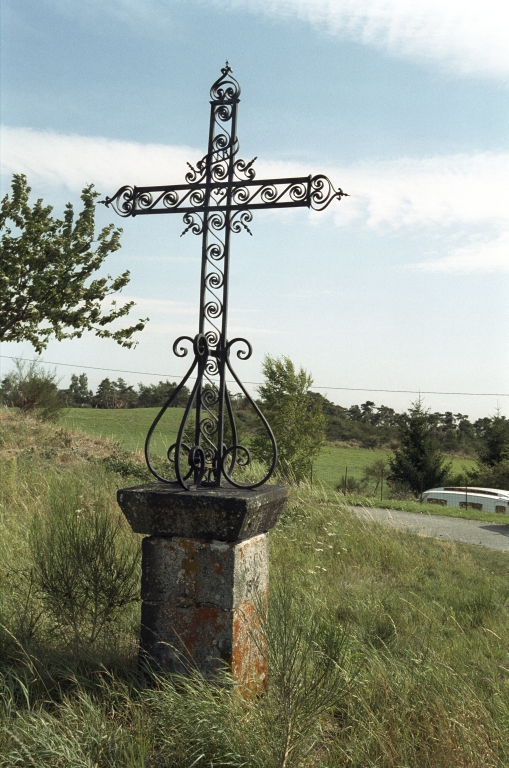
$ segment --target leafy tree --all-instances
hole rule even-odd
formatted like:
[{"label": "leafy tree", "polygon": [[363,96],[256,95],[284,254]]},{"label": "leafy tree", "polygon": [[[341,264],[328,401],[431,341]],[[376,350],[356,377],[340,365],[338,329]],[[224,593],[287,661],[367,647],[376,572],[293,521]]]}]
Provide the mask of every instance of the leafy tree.
[{"label": "leafy tree", "polygon": [[104,378],[99,384],[93,399],[93,403],[95,407],[107,409],[110,408],[114,408],[115,392],[114,384],[110,380],[109,378]]},{"label": "leafy tree", "polygon": [[362,477],[364,484],[374,483],[374,493],[376,494],[381,483],[382,483],[387,471],[387,461],[386,456],[375,460],[364,468]]},{"label": "leafy tree", "polygon": [[368,400],[360,406],[362,414],[361,419],[365,422],[372,424],[373,422],[375,402]]},{"label": "leafy tree", "polygon": [[[312,384],[312,377],[302,368],[297,372],[292,361],[288,357],[276,358],[266,355],[263,365],[264,382],[258,389],[261,399],[261,407],[274,433],[278,447],[280,467],[285,471],[290,471],[298,482],[309,477],[313,460],[319,453],[325,439],[325,419],[322,412],[320,400],[311,396],[309,389]],[[271,451],[266,437],[260,432],[254,439],[252,445],[254,455],[261,460],[270,461]]]},{"label": "leafy tree", "polygon": [[347,415],[348,413],[348,418],[353,421],[356,421],[361,422],[362,420],[362,413],[361,408],[357,405],[352,405],[348,410]]},{"label": "leafy tree", "polygon": [[92,400],[92,404],[96,407],[101,408],[127,408],[136,407],[138,403],[138,397],[132,385],[128,385],[120,376],[117,381],[111,381],[107,378],[103,379],[99,385],[95,395]]},{"label": "leafy tree", "polygon": [[442,485],[451,468],[451,463],[445,463],[440,450],[437,433],[429,412],[423,408],[421,399],[413,403],[408,413],[400,416],[399,435],[400,446],[395,451],[389,462],[390,472],[387,479],[391,484],[409,487],[417,495],[423,490]]},{"label": "leafy tree", "polygon": [[58,339],[81,337],[85,330],[93,330],[97,336],[113,339],[124,347],[131,347],[135,343],[132,338],[134,332],[143,330],[146,320],[142,320],[130,327],[113,331],[105,327],[114,321],[127,315],[134,304],[130,301],[118,309],[114,301],[110,312],[105,312],[102,303],[107,296],[117,293],[129,283],[129,271],[114,279],[109,276],[88,280],[102,265],[107,256],[120,248],[120,230],[109,224],[95,237],[95,199],[98,194],[91,185],[84,188],[81,197],[83,209],[75,219],[73,206],[68,203],[62,220],[51,217],[52,206],[44,206],[41,198],[31,207],[29,203],[30,188],[24,174],[14,174],[12,182],[12,195],[3,197],[0,210],[0,230],[2,234],[0,249],[0,341],[29,341],[39,354],[47,345],[51,337]]},{"label": "leafy tree", "polygon": [[138,396],[134,389],[133,385],[128,385],[120,376],[115,383],[113,381],[114,395],[114,408],[131,408],[137,406]]},{"label": "leafy tree", "polygon": [[[160,381],[156,384],[145,385],[141,383],[138,384],[138,407],[162,407],[171,394],[178,386],[176,382],[171,382],[167,381]],[[190,390],[185,386],[178,394],[172,405],[174,407],[186,407],[190,394]]]},{"label": "leafy tree", "polygon": [[478,451],[479,460],[477,466],[469,474],[468,483],[476,485],[501,489],[509,489],[509,421],[497,411],[496,416],[478,420],[475,425],[477,429],[479,442]]},{"label": "leafy tree", "polygon": [[56,420],[65,405],[64,401],[60,398],[56,378],[56,373],[46,370],[36,361],[15,360],[15,369],[4,377],[0,386],[1,401],[7,406],[19,408],[22,412],[34,412],[44,420]]},{"label": "leafy tree", "polygon": [[467,482],[469,485],[473,485],[504,490],[509,490],[509,452],[500,462],[495,465],[479,464],[475,467],[473,471],[469,472]]},{"label": "leafy tree", "polygon": [[91,401],[93,394],[92,390],[89,389],[88,379],[87,374],[83,373],[79,375],[73,374],[71,376],[71,383],[68,390],[74,403],[78,405],[89,404]]}]

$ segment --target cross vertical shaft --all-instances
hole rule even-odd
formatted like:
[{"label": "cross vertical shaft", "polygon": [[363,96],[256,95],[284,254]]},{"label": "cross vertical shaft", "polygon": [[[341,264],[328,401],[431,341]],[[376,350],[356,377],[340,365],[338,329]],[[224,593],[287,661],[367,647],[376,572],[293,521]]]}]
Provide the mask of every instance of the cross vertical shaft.
[{"label": "cross vertical shaft", "polygon": [[[211,479],[219,485],[221,477],[221,448],[224,444],[225,401],[227,397],[225,361],[227,342],[228,299],[231,219],[231,187],[234,175],[234,160],[238,147],[236,135],[237,110],[240,88],[234,79],[224,80],[231,73],[228,66],[222,70],[221,85],[212,89],[208,147],[205,163],[205,194],[203,220],[199,326],[199,333],[205,336],[210,346],[211,355],[216,358],[205,369],[204,379],[197,388],[196,405],[195,446],[201,446],[204,441],[209,444],[209,460],[211,467]],[[226,198],[223,212],[209,210],[214,204],[214,181],[227,181]],[[217,416],[209,407],[212,396],[204,397],[206,385],[217,390]],[[211,430],[203,431],[203,420],[204,416],[207,424],[215,423],[216,446],[211,445]],[[194,482],[199,485],[202,467],[197,465],[194,469]],[[211,379],[215,373],[219,379],[217,387]],[[220,239],[219,232],[224,232],[224,240]]]}]

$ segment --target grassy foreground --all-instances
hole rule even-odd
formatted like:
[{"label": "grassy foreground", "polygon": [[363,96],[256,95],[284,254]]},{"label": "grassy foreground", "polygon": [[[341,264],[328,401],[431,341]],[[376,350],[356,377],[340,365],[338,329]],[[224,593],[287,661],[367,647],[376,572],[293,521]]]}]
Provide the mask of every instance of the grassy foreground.
[{"label": "grassy foreground", "polygon": [[206,685],[196,675],[187,681],[162,678],[149,686],[135,668],[139,610],[137,601],[139,537],[133,536],[115,506],[115,489],[138,480],[116,476],[107,460],[115,451],[112,443],[42,424],[0,410],[0,765],[79,768],[188,768],[198,766],[401,768],[502,768],[509,764],[509,557],[503,553],[419,537],[355,518],[340,500],[315,488],[293,488],[287,511],[271,535],[271,594],[269,618],[265,624],[269,648],[271,686],[267,695],[256,700],[231,688]]}]

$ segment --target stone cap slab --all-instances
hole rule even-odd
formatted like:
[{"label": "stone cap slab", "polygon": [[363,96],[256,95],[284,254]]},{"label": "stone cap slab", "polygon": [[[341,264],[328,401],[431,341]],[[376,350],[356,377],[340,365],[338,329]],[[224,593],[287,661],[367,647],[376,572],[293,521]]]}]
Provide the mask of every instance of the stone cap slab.
[{"label": "stone cap slab", "polygon": [[117,493],[117,501],[133,531],[144,535],[209,539],[224,541],[235,541],[247,539],[268,531],[276,524],[287,500],[288,487],[268,485],[252,490],[246,490],[228,487],[195,489],[187,491],[176,485],[157,482],[121,489]]}]

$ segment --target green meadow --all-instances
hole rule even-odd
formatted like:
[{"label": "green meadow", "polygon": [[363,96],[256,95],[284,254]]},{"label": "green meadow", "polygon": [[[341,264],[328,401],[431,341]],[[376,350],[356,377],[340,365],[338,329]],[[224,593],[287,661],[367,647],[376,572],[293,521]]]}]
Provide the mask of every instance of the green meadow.
[{"label": "green meadow", "polygon": [[[91,409],[73,408],[65,411],[61,422],[70,429],[77,429],[91,435],[110,439],[120,444],[123,449],[132,452],[143,451],[146,434],[158,412],[159,408],[119,409]],[[388,451],[329,445],[325,445],[313,468],[314,478],[329,486],[338,482],[346,467],[353,472],[358,472],[378,459],[389,456]],[[167,438],[174,439],[184,411],[183,408],[169,408],[164,417],[164,432],[158,433],[154,436],[154,453],[164,455],[168,447]],[[471,468],[475,462],[471,459],[452,457],[453,472],[461,472],[463,468]]]},{"label": "green meadow", "polygon": [[[337,483],[347,467],[350,474],[358,475],[368,466],[378,459],[388,458],[391,451],[365,449],[361,448],[326,445],[322,450],[320,455],[316,461],[314,469],[316,473],[316,478],[327,485]],[[471,469],[475,463],[472,459],[452,457],[452,472],[457,473],[461,472],[464,468]]]},{"label": "green meadow", "polygon": [[[90,435],[108,439],[119,443],[124,450],[131,452],[140,452],[144,450],[145,439],[150,426],[160,410],[158,408],[120,409],[71,408],[65,411],[60,422],[72,430],[79,430]],[[165,432],[160,431],[154,436],[154,454],[164,455],[170,443],[165,442],[165,436],[174,440],[184,412],[184,408],[171,408],[166,411],[163,424]]]}]

